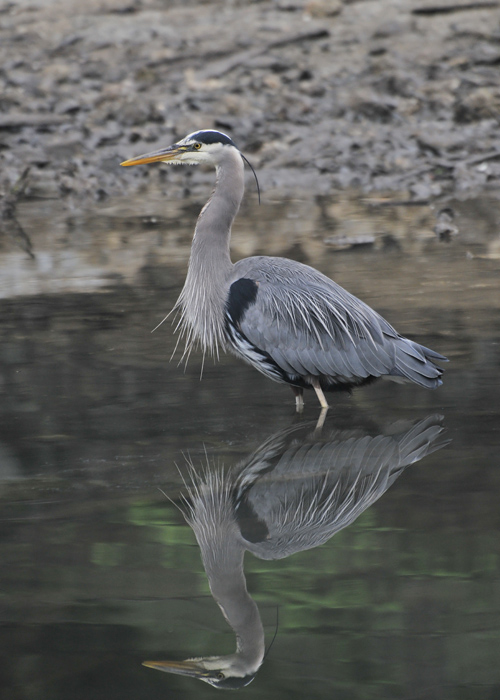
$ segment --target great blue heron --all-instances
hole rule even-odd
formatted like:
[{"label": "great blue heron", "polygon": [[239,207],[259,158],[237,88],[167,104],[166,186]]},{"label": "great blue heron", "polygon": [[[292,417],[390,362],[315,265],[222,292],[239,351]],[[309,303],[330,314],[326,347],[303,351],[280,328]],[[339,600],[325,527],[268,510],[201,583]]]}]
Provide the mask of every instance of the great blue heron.
[{"label": "great blue heron", "polygon": [[240,205],[244,191],[244,158],[230,137],[216,130],[203,130],[190,134],[174,145],[124,161],[125,166],[157,162],[176,164],[208,164],[216,168],[216,184],[214,192],[200,213],[195,229],[186,281],[175,307],[180,313],[181,334],[186,336],[186,355],[196,343],[217,356],[220,348],[231,351],[274,381],[291,385],[296,397],[297,409],[303,408],[303,388],[314,388],[323,409],[328,407],[323,391],[362,385],[378,377],[388,377],[398,381],[412,381],[423,387],[435,388],[442,383],[440,377],[443,371],[434,361],[446,361],[442,355],[398,334],[393,327],[371,308],[315,269],[295,261],[277,257],[255,256],[232,263],[229,244],[232,224]]},{"label": "great blue heron", "polygon": [[410,427],[392,426],[392,434],[372,436],[361,430],[347,431],[335,429],[318,434],[309,423],[289,428],[270,437],[248,458],[228,472],[208,466],[200,473],[191,466],[192,485],[188,486],[187,506],[183,512],[196,537],[212,594],[236,635],[237,645],[235,653],[225,656],[211,656],[180,661],[146,661],[145,666],[168,672],[197,678],[219,688],[240,688],[251,682],[263,661],[265,653],[264,632],[258,608],[247,590],[243,565],[245,550],[264,560],[281,559],[295,553],[322,545],[340,530],[353,522],[363,511],[380,498],[406,467],[443,446],[447,442],[438,439],[442,432],[442,416],[431,416]]}]

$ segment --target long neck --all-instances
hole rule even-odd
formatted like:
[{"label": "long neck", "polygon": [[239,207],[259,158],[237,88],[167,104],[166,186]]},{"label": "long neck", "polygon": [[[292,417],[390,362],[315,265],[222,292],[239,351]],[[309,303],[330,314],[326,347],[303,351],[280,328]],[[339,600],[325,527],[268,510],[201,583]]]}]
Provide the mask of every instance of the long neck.
[{"label": "long neck", "polygon": [[235,517],[232,496],[232,482],[224,478],[221,472],[210,472],[205,475],[206,481],[196,484],[191,493],[192,505],[187,519],[194,532],[200,548],[202,559],[212,594],[222,611],[225,618],[236,634],[237,646],[235,655],[230,655],[235,668],[239,668],[243,675],[255,672],[262,662],[265,650],[264,632],[258,608],[255,602],[250,596],[247,590],[243,566],[245,548]]},{"label": "long neck", "polygon": [[265,653],[264,631],[258,608],[255,602],[248,593],[243,568],[244,549],[236,539],[232,542],[227,542],[223,559],[218,562],[218,571],[206,570],[212,594],[222,611],[225,618],[235,633],[237,642],[236,655],[241,665],[248,670],[256,671],[261,664]]},{"label": "long neck", "polygon": [[186,336],[186,351],[190,351],[193,345],[200,343],[204,351],[208,350],[216,354],[219,347],[224,344],[224,325],[227,284],[233,266],[230,257],[230,243],[231,227],[240,205],[244,191],[244,171],[242,158],[236,149],[230,149],[216,169],[216,185],[213,194],[200,213],[195,230],[186,281],[176,306],[181,308],[181,327]]}]

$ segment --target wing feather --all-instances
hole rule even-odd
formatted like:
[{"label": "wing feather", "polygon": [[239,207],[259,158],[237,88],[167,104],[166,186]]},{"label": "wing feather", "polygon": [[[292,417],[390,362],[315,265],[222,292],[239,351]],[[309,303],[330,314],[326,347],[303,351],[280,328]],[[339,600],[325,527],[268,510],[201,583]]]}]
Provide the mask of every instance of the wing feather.
[{"label": "wing feather", "polygon": [[235,263],[230,284],[244,279],[254,285],[255,294],[238,318],[238,326],[245,337],[252,345],[268,354],[281,369],[291,375],[324,377],[327,382],[358,383],[364,379],[386,375],[398,376],[433,389],[440,384],[441,369],[432,360],[446,361],[443,356],[399,335],[391,325],[376,312],[330,279],[311,267],[287,259],[258,256]]},{"label": "wing feather", "polygon": [[394,361],[387,347],[387,336],[398,337],[394,329],[369,307],[313,268],[285,259],[258,257],[244,260],[234,266],[238,276],[244,275],[254,280],[259,288],[255,302],[246,309],[240,320],[241,330],[249,341],[269,354],[280,367],[288,372],[293,371],[300,375],[322,375],[341,378],[345,381],[390,373]]}]

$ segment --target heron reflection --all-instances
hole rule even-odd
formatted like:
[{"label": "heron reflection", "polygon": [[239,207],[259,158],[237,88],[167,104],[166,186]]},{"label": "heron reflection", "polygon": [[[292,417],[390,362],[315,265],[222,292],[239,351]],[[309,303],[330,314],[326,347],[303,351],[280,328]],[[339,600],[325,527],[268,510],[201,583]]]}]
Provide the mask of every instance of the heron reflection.
[{"label": "heron reflection", "polygon": [[252,681],[263,661],[265,653],[264,631],[257,605],[248,593],[243,565],[246,550],[265,560],[279,559],[323,544],[340,530],[351,524],[360,514],[381,497],[406,468],[447,443],[442,437],[442,417],[433,415],[409,427],[393,425],[385,434],[372,436],[363,431],[325,429],[320,437],[309,423],[286,429],[270,437],[248,458],[229,471],[207,467],[200,472],[191,465],[183,512],[196,537],[212,594],[236,636],[236,651],[231,655],[194,658],[183,661],[146,661],[145,666],[168,672],[197,678],[219,688],[242,688]]}]

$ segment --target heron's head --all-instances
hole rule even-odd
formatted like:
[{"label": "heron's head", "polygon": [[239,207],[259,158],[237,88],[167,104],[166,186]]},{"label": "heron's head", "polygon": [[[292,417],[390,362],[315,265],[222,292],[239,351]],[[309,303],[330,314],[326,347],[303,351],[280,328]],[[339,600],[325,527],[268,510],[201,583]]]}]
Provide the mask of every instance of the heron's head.
[{"label": "heron's head", "polygon": [[122,166],[128,166],[158,162],[193,165],[204,164],[216,166],[221,162],[229,151],[235,151],[239,152],[231,138],[221,132],[214,130],[202,130],[190,134],[177,143],[166,148],[132,158],[121,163]]},{"label": "heron's head", "polygon": [[253,680],[258,669],[245,663],[236,653],[232,655],[197,658],[177,662],[165,661],[147,661],[142,663],[147,667],[170,673],[196,678],[208,683],[214,687],[221,689],[238,689],[246,686]]}]

